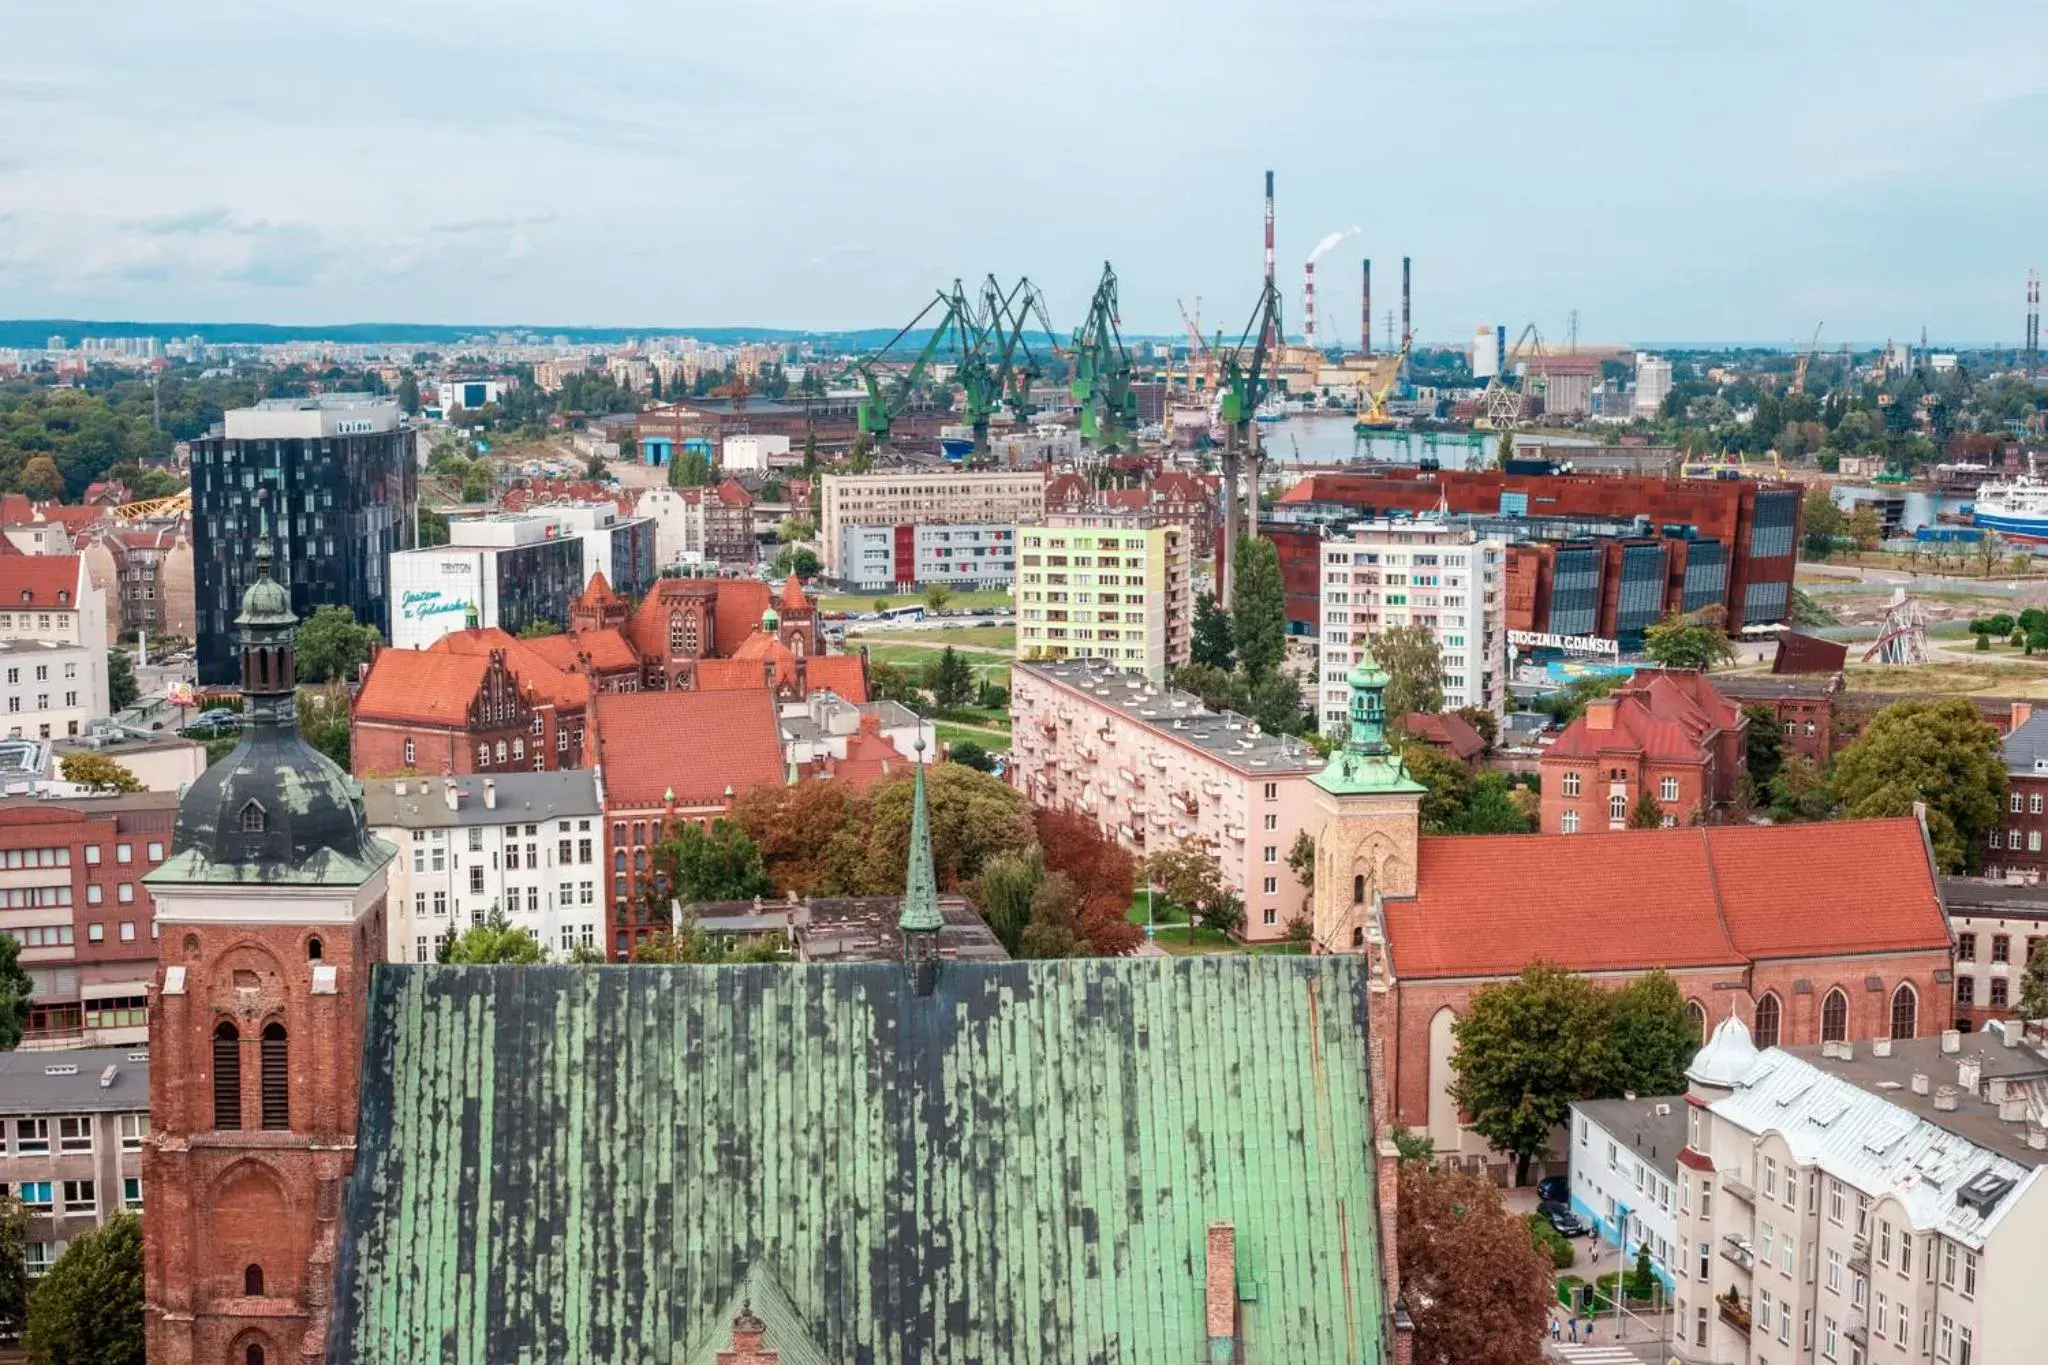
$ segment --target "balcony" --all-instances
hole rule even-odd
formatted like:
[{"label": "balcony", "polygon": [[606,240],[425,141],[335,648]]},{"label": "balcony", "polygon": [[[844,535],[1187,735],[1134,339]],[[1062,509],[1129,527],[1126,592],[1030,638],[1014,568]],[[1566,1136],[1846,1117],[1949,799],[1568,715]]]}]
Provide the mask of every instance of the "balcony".
[{"label": "balcony", "polygon": [[1721,1174],[1721,1186],[1727,1193],[1740,1200],[1753,1206],[1757,1202],[1754,1188],[1734,1172],[1725,1172]]},{"label": "balcony", "polygon": [[1752,1317],[1749,1308],[1736,1297],[1723,1297],[1717,1300],[1720,1318],[1722,1322],[1747,1336],[1752,1331]]},{"label": "balcony", "polygon": [[1245,827],[1234,825],[1226,827],[1225,833],[1232,842],[1242,844],[1246,837]]},{"label": "balcony", "polygon": [[1747,1241],[1734,1233],[1724,1236],[1719,1252],[1721,1257],[1746,1272],[1753,1270],[1755,1262],[1754,1250]]},{"label": "balcony", "polygon": [[1868,1239],[1858,1238],[1853,1241],[1851,1253],[1847,1261],[1848,1268],[1852,1274],[1868,1277],[1870,1272],[1870,1253]]},{"label": "balcony", "polygon": [[1859,1346],[1868,1347],[1868,1325],[1864,1311],[1852,1309],[1846,1316],[1844,1333],[1851,1342]]}]

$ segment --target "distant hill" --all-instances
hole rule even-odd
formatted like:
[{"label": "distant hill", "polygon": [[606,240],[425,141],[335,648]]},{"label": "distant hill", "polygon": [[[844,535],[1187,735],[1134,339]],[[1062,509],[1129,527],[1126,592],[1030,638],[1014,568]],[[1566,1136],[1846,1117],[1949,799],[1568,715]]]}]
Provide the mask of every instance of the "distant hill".
[{"label": "distant hill", "polygon": [[[702,327],[662,326],[601,328],[541,325],[502,326],[395,323],[353,323],[315,326],[220,322],[156,322],[67,319],[0,319],[0,348],[41,348],[50,336],[61,336],[74,346],[81,337],[156,337],[166,341],[198,335],[209,344],[271,345],[292,342],[329,342],[348,345],[385,344],[446,346],[471,336],[493,336],[502,332],[530,334],[547,340],[562,335],[572,344],[618,343],[629,337],[688,335],[712,344],[727,345],[748,342],[811,342],[835,351],[864,351],[886,344],[895,333],[894,328],[870,328],[847,331],[818,331],[761,327]],[[913,352],[929,339],[929,331],[907,335],[896,348]],[[1034,345],[1043,345],[1045,338],[1034,335]]]}]

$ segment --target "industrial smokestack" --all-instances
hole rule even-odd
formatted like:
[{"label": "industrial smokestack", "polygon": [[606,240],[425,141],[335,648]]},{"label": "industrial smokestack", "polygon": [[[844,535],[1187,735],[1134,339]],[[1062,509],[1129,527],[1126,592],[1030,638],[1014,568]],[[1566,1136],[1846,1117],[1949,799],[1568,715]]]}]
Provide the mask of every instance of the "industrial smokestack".
[{"label": "industrial smokestack", "polygon": [[1275,249],[1274,172],[1269,169],[1265,174],[1264,253],[1264,279],[1269,286],[1275,282]]},{"label": "industrial smokestack", "polygon": [[1304,330],[1305,344],[1312,349],[1316,346],[1316,335],[1314,261],[1312,259],[1305,263],[1304,307]]},{"label": "industrial smokestack", "polygon": [[2027,308],[2025,337],[2027,377],[2031,383],[2036,374],[2038,363],[2039,333],[2039,308],[2041,296],[2041,275],[2038,269],[2029,270],[2027,282]]},{"label": "industrial smokestack", "polygon": [[1401,310],[1402,316],[1401,343],[1407,344],[1412,336],[1411,288],[1411,257],[1403,256],[1402,261],[1402,297]]},{"label": "industrial smokestack", "polygon": [[1363,267],[1363,288],[1361,318],[1361,352],[1368,358],[1371,354],[1371,265],[1370,258],[1364,258],[1362,263]]}]

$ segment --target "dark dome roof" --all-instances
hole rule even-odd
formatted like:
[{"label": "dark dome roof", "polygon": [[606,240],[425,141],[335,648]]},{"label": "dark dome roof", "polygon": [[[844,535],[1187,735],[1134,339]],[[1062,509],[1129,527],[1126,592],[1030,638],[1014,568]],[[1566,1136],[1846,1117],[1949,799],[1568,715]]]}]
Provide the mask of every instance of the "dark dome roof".
[{"label": "dark dome roof", "polygon": [[389,856],[388,847],[368,833],[359,785],[337,765],[305,743],[293,726],[257,723],[226,758],[207,769],[181,799],[174,838],[174,859],[212,865],[183,867],[177,880],[218,876],[231,880],[356,881]]}]

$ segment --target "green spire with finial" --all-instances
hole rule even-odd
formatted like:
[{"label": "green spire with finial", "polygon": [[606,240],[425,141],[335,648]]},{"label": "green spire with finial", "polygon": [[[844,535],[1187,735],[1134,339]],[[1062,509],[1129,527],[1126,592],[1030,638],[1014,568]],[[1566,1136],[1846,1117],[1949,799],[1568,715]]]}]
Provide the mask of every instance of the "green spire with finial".
[{"label": "green spire with finial", "polygon": [[1393,751],[1386,734],[1385,691],[1391,679],[1375,658],[1368,639],[1363,642],[1358,660],[1347,676],[1350,692],[1346,743],[1311,780],[1333,794],[1394,793],[1420,793],[1426,789],[1410,777],[1400,756]]},{"label": "green spire with finial", "polygon": [[915,743],[913,805],[909,844],[906,883],[898,926],[905,935],[922,934],[936,935],[944,926],[939,907],[931,840],[925,781],[924,744],[921,738]]}]

